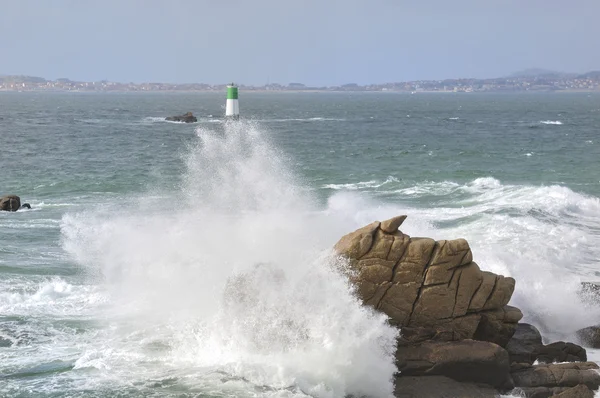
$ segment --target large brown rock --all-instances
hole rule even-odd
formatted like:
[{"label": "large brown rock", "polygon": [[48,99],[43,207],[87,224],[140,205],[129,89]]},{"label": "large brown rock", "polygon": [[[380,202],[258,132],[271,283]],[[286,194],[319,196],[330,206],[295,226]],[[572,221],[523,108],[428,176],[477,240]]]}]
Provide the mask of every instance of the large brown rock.
[{"label": "large brown rock", "polygon": [[509,373],[509,357],[507,351],[494,343],[472,340],[453,341],[455,342],[427,341],[419,344],[398,347],[396,355],[398,369],[402,375],[415,376],[422,376],[441,375],[463,382],[481,383],[500,388],[512,388]]},{"label": "large brown rock", "polygon": [[21,206],[20,197],[15,195],[8,195],[0,197],[0,211],[17,211]]},{"label": "large brown rock", "polygon": [[539,387],[574,387],[580,384],[584,384],[589,388],[593,390],[597,389],[600,384],[600,375],[597,371],[598,365],[592,362],[578,362],[574,363],[546,364],[537,365],[517,371],[511,373],[515,386],[520,387],[532,388]]},{"label": "large brown rock", "polygon": [[375,222],[342,237],[335,247],[337,253],[349,259],[350,279],[356,284],[359,297],[367,304],[387,314],[392,324],[401,326],[404,342],[418,342],[428,339],[450,341],[465,339],[476,339],[506,345],[523,315],[519,309],[507,306],[514,290],[515,279],[481,271],[473,259],[470,247],[465,239],[435,241],[428,238],[412,238],[397,229],[407,216],[399,216],[383,222]]}]

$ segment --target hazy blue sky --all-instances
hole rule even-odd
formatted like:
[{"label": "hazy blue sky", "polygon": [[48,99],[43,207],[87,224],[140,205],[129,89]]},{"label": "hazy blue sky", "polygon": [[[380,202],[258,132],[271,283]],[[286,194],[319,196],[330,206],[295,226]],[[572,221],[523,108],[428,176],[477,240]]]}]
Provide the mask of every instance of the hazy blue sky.
[{"label": "hazy blue sky", "polygon": [[0,0],[0,74],[25,74],[51,78],[67,77],[78,80],[189,82],[221,83],[231,81],[250,84],[302,82],[312,84],[374,83],[421,79],[438,79],[456,77],[494,77],[531,67],[538,67],[571,72],[583,72],[600,68],[600,0],[411,0],[163,0],[93,0]]}]

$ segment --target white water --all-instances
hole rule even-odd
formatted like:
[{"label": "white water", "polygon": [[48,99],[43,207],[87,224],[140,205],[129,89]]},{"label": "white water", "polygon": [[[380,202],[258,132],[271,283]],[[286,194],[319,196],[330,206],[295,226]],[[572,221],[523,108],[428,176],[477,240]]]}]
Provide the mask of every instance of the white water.
[{"label": "white water", "polygon": [[[329,199],[329,208],[333,211],[355,219],[357,224],[366,224],[376,219],[382,220],[398,214],[405,214],[409,216],[400,229],[412,236],[427,236],[439,239],[467,238],[474,253],[474,259],[482,269],[516,278],[516,289],[510,304],[518,307],[526,314],[523,321],[535,324],[549,340],[572,338],[571,333],[580,328],[600,323],[600,307],[583,305],[578,292],[581,281],[598,281],[597,262],[600,257],[600,199],[573,192],[569,188],[558,186],[528,186],[506,185],[493,178],[480,178],[464,185],[451,182],[423,183],[396,191],[400,198],[410,202],[409,207],[373,198],[382,192],[377,189],[384,181],[369,181],[370,184],[358,183],[347,189],[365,188],[358,192],[338,192]],[[415,207],[415,203],[426,197],[436,199],[437,206]]]},{"label": "white water", "polygon": [[[81,379],[78,388],[128,387],[136,383],[174,378],[192,391],[231,391],[236,396],[293,396],[340,397],[349,394],[389,397],[393,390],[395,338],[398,332],[386,324],[386,318],[359,305],[345,279],[337,272],[340,265],[327,251],[340,236],[356,227],[352,219],[344,221],[322,212],[288,169],[286,158],[269,143],[265,132],[251,123],[226,124],[224,132],[198,127],[199,142],[187,154],[188,171],[180,191],[170,195],[156,193],[122,205],[121,210],[98,209],[83,213],[66,215],[62,221],[63,246],[93,279],[94,317],[100,320],[95,335],[81,337],[77,345],[82,352],[73,354],[75,371],[94,372]],[[43,293],[67,306],[64,297],[77,289],[55,282],[51,287],[42,287],[30,297],[14,296],[18,306]]]}]

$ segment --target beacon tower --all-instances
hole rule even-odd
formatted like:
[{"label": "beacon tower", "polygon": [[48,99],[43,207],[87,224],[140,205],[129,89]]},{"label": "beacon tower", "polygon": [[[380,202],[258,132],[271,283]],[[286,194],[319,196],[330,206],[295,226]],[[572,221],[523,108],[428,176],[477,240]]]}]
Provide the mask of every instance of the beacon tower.
[{"label": "beacon tower", "polygon": [[226,112],[225,113],[226,119],[235,120],[239,120],[239,115],[238,92],[238,87],[233,83],[227,86]]}]

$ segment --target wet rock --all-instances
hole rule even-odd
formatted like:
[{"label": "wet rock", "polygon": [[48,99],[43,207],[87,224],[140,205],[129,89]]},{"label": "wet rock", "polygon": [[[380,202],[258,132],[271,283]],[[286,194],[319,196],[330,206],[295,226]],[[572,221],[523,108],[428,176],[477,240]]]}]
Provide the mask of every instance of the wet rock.
[{"label": "wet rock", "polygon": [[531,398],[549,398],[566,391],[572,388],[568,387],[536,387],[534,388],[517,388],[511,392],[511,396]]},{"label": "wet rock", "polygon": [[415,376],[422,376],[441,375],[463,382],[483,383],[495,387],[508,389],[512,388],[509,375],[509,357],[507,351],[494,343],[472,340],[453,341],[455,342],[426,341],[421,344],[399,347],[396,354],[398,369],[402,375]]},{"label": "wet rock", "polygon": [[576,334],[577,337],[583,345],[588,347],[595,348],[600,348],[600,326],[589,326],[591,327],[584,328],[577,331]]},{"label": "wet rock", "polygon": [[189,123],[193,123],[197,122],[197,118],[190,112],[188,112],[182,115],[166,117],[165,120],[169,121],[173,121]]},{"label": "wet rock", "polygon": [[556,398],[594,398],[594,393],[586,385],[580,384],[561,393],[557,394],[552,397]]},{"label": "wet rock", "polygon": [[394,396],[397,398],[455,398],[459,397],[480,398],[495,398],[499,395],[497,391],[491,387],[478,385],[471,383],[462,383],[443,376],[425,376],[421,377],[411,376],[401,376],[395,379],[395,392]]},{"label": "wet rock", "polygon": [[537,352],[537,357],[538,361],[543,363],[562,362],[583,362],[587,361],[587,354],[585,349],[580,346],[573,343],[559,341],[559,342],[552,343],[539,348]]},{"label": "wet rock", "polygon": [[20,197],[15,195],[8,195],[0,197],[0,211],[17,211],[21,206]]},{"label": "wet rock", "polygon": [[535,327],[529,324],[519,323],[514,334],[507,344],[506,349],[509,354],[511,363],[526,363],[530,365],[534,363],[537,357],[537,353],[543,346],[541,333]]},{"label": "wet rock", "polygon": [[593,390],[597,389],[600,384],[600,374],[596,371],[598,364],[591,362],[578,362],[574,363],[546,364],[537,365],[511,373],[515,386],[524,388],[547,387],[574,387],[580,384],[584,384],[589,388]]}]

